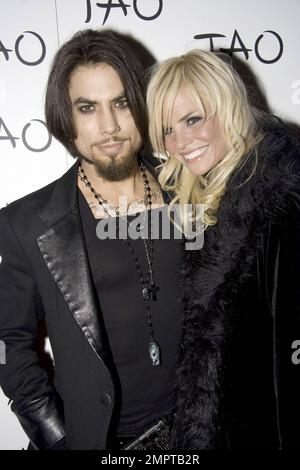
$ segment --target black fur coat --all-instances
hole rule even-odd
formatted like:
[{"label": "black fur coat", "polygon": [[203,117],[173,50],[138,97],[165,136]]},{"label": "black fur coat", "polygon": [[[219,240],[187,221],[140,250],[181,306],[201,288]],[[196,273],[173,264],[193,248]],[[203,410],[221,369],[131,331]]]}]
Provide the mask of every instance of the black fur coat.
[{"label": "black fur coat", "polygon": [[204,246],[201,250],[185,252],[182,273],[183,298],[185,306],[185,315],[177,374],[177,414],[173,436],[174,449],[255,448],[274,448],[299,447],[300,437],[300,357],[296,350],[300,347],[300,202],[300,142],[284,124],[274,119],[264,126],[266,136],[260,145],[257,168],[253,176],[246,182],[253,168],[253,157],[249,157],[245,165],[231,177],[226,193],[222,199],[218,215],[218,223],[205,232]]}]

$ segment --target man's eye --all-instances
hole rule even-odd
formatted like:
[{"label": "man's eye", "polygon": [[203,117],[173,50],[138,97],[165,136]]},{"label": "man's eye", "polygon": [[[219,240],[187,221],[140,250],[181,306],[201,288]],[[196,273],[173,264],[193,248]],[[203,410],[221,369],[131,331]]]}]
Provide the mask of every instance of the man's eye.
[{"label": "man's eye", "polygon": [[116,102],[115,105],[116,108],[127,108],[128,106],[128,104],[127,99],[123,99],[121,100]]},{"label": "man's eye", "polygon": [[83,113],[89,113],[93,111],[94,110],[94,106],[89,104],[85,104],[87,105],[83,105],[79,107],[79,111]]},{"label": "man's eye", "polygon": [[192,125],[200,121],[201,121],[202,118],[199,116],[194,116],[189,118],[188,118],[186,122],[188,126]]}]

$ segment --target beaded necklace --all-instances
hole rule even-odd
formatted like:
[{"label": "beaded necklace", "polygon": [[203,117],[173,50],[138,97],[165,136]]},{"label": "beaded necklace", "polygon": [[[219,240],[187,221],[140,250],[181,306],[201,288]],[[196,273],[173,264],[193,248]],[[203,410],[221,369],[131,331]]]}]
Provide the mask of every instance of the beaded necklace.
[{"label": "beaded necklace", "polygon": [[[139,164],[139,168],[142,174],[144,182],[144,201],[147,209],[149,206],[149,237],[148,244],[144,236],[142,237],[147,261],[148,271],[144,276],[135,251],[128,239],[123,239],[125,246],[129,251],[131,255],[137,271],[141,285],[141,293],[145,303],[145,312],[149,335],[149,342],[148,349],[150,358],[153,366],[157,366],[161,365],[161,360],[160,347],[154,337],[150,300],[152,296],[152,301],[157,301],[157,292],[160,288],[155,285],[153,274],[154,241],[151,237],[151,225],[152,219],[151,212],[152,200],[150,184],[146,174],[146,169],[140,161]],[[79,165],[78,174],[80,179],[91,191],[94,197],[107,215],[109,217],[111,217],[107,209],[108,201],[105,199],[95,190],[85,174],[80,161]],[[115,210],[115,217],[121,217],[118,206]],[[119,239],[119,224],[117,224],[117,235]]]}]

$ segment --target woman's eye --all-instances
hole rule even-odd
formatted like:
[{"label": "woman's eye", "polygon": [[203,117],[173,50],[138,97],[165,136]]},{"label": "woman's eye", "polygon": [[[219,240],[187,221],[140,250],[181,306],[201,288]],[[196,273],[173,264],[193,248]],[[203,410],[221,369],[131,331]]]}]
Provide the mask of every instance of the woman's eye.
[{"label": "woman's eye", "polygon": [[192,125],[200,121],[202,118],[198,116],[193,116],[195,117],[191,117],[186,120],[188,121],[186,121],[188,126],[191,125]]},{"label": "woman's eye", "polygon": [[164,128],[163,135],[165,136],[169,135],[175,131],[171,128],[166,128],[165,130]]}]

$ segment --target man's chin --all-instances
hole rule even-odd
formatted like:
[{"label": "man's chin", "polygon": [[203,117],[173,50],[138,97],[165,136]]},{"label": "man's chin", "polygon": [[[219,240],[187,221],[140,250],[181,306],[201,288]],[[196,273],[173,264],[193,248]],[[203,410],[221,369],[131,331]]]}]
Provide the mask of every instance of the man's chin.
[{"label": "man's chin", "polygon": [[110,181],[121,181],[130,177],[135,174],[137,167],[137,157],[124,158],[126,157],[119,157],[121,158],[116,157],[115,159],[111,159],[109,164],[104,164],[104,161],[94,161],[94,166],[98,176],[105,180]]},{"label": "man's chin", "polygon": [[137,167],[137,154],[133,155],[129,154],[126,155],[122,154],[116,154],[116,156],[95,155],[91,155],[91,157],[87,157],[78,152],[79,159],[93,166],[98,176],[103,179],[109,181],[121,181],[128,178],[136,173]]}]

